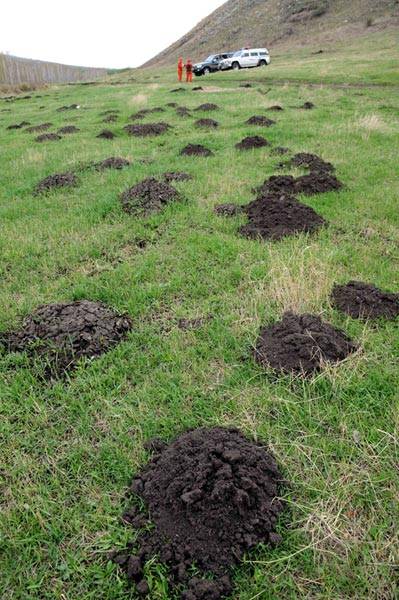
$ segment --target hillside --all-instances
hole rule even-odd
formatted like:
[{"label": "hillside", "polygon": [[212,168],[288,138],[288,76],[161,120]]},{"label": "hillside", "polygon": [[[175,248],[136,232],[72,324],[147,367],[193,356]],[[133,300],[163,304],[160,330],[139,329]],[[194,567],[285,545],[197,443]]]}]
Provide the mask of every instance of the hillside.
[{"label": "hillside", "polygon": [[28,59],[0,53],[0,84],[20,85],[25,83],[34,84],[85,81],[102,77],[108,73],[107,69],[87,67],[72,66],[63,64],[44,61]]},{"label": "hillside", "polygon": [[225,50],[232,50],[247,46],[287,47],[313,43],[326,43],[352,38],[372,31],[398,26],[399,6],[397,0],[354,0],[350,2],[345,0],[229,0],[198,24],[188,33],[142,66],[164,65],[173,63],[180,54],[198,61],[210,53]]}]

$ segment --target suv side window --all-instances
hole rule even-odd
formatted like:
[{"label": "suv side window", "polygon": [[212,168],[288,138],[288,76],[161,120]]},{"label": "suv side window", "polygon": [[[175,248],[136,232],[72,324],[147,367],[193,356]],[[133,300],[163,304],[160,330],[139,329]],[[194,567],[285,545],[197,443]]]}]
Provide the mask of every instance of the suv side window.
[{"label": "suv side window", "polygon": [[251,56],[258,56],[258,52],[251,52]]},{"label": "suv side window", "polygon": [[249,53],[244,53],[240,56],[245,57],[249,57]]},{"label": "suv side window", "polygon": [[265,52],[260,52],[260,56],[266,56],[267,53]]}]

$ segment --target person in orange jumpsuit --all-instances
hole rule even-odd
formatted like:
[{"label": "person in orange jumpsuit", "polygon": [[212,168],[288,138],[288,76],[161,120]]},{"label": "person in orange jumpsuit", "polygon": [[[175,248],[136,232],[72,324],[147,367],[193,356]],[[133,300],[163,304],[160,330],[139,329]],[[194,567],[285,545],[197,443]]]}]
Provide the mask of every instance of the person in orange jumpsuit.
[{"label": "person in orange jumpsuit", "polygon": [[178,60],[177,73],[178,71],[178,81],[180,82],[182,81],[184,62],[183,64],[183,59],[181,56]]},{"label": "person in orange jumpsuit", "polygon": [[185,65],[186,73],[186,82],[191,83],[193,79],[192,73],[193,69],[193,67],[192,63],[190,59],[187,59],[187,61]]}]

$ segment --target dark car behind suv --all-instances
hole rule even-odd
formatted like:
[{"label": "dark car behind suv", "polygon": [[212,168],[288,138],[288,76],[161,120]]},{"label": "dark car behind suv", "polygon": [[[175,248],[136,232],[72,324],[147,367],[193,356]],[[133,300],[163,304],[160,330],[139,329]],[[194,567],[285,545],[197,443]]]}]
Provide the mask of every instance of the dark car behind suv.
[{"label": "dark car behind suv", "polygon": [[233,56],[234,52],[227,52],[227,53],[211,55],[205,60],[203,62],[194,64],[193,73],[197,76],[205,75],[219,70],[221,61],[229,58]]}]

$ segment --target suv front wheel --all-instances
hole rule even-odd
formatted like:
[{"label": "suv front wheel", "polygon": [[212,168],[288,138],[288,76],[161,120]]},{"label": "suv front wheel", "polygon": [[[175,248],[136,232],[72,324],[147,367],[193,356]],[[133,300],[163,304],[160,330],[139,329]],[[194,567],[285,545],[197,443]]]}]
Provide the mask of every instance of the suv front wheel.
[{"label": "suv front wheel", "polygon": [[240,70],[240,68],[241,68],[239,63],[235,61],[234,63],[233,61],[232,68],[235,70]]},{"label": "suv front wheel", "polygon": [[259,63],[259,66],[262,67],[267,66],[267,62],[265,60],[261,60]]}]

